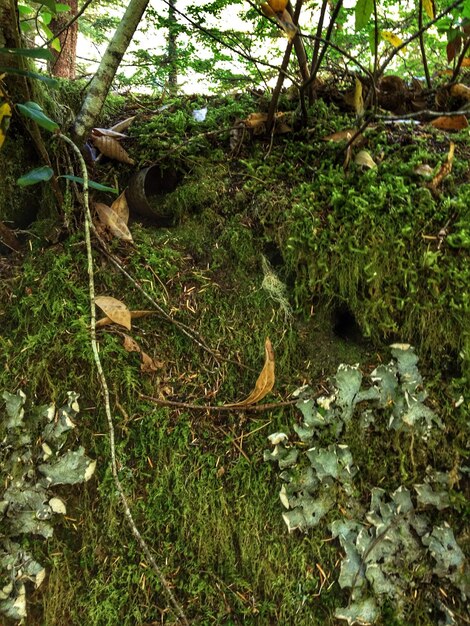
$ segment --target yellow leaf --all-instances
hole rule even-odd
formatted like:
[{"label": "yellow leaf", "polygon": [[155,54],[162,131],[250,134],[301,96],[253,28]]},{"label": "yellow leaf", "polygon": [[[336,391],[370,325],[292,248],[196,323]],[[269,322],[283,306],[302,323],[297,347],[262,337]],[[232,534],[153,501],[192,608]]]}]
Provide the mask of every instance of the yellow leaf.
[{"label": "yellow leaf", "polygon": [[364,150],[359,151],[354,160],[356,164],[372,169],[377,167],[376,163],[372,158],[368,151]]},{"label": "yellow leaf", "polygon": [[356,76],[355,83],[355,88],[353,101],[355,110],[358,117],[362,117],[364,113],[364,103],[362,93],[362,83]]},{"label": "yellow leaf", "polygon": [[450,91],[451,96],[465,100],[466,102],[470,102],[470,87],[467,86],[461,83],[456,83],[450,87],[449,91]]},{"label": "yellow leaf", "polygon": [[[381,31],[381,35],[383,39],[384,39],[390,43],[395,47],[397,47],[403,44],[403,40],[399,37],[393,33],[388,31]],[[402,49],[405,50],[405,48]]]},{"label": "yellow leaf", "polygon": [[434,13],[434,5],[433,0],[422,0],[422,5],[429,19],[433,20],[435,16]]},{"label": "yellow leaf", "polygon": [[286,8],[288,3],[287,0],[268,0],[268,4],[273,11],[276,12],[280,12],[282,13]]},{"label": "yellow leaf", "polygon": [[115,298],[107,296],[99,296],[95,298],[95,304],[116,324],[123,326],[129,330],[131,329],[131,315],[129,310],[125,304]]},{"label": "yellow leaf", "polygon": [[267,2],[262,4],[261,4],[260,8],[263,13],[266,17],[274,18],[275,16],[275,12]]},{"label": "yellow leaf", "polygon": [[8,129],[10,121],[11,113],[11,109],[10,105],[6,102],[5,102],[0,105],[0,149],[3,144],[6,137],[6,133]]},{"label": "yellow leaf", "polygon": [[237,403],[225,405],[231,407],[240,407],[254,404],[266,396],[273,388],[275,380],[275,365],[273,348],[269,338],[266,338],[265,343],[265,364],[256,382],[255,387],[248,397]]}]

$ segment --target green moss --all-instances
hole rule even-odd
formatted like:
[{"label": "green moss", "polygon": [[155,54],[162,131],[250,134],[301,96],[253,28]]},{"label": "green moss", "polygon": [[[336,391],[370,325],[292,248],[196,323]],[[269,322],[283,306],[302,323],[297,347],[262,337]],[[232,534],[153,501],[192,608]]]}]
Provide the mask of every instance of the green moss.
[{"label": "green moss", "polygon": [[[287,406],[262,414],[236,412],[221,415],[173,408],[157,408],[139,397],[140,392],[198,404],[234,402],[249,394],[262,366],[264,337],[270,336],[276,355],[276,386],[267,401],[284,399],[305,381],[321,384],[343,362],[375,363],[384,339],[412,340],[435,377],[432,401],[443,409],[446,432],[429,441],[430,455],[424,455],[418,442],[372,430],[365,440],[352,425],[347,440],[360,468],[358,503],[367,502],[371,484],[391,488],[404,481],[409,487],[428,464],[450,470],[465,452],[465,417],[450,405],[446,393],[456,400],[466,389],[465,379],[454,389],[442,389],[443,367],[468,348],[468,183],[462,183],[463,161],[457,148],[453,180],[444,180],[440,196],[433,197],[412,172],[425,157],[436,168],[447,153],[443,142],[434,150],[421,140],[401,152],[385,130],[369,131],[366,147],[380,163],[377,171],[364,172],[352,164],[347,174],[342,168],[343,155],[339,146],[299,136],[274,139],[273,143],[246,139],[238,157],[228,158],[229,127],[236,117],[244,117],[258,106],[246,98],[230,100],[226,110],[209,102],[208,123],[196,124],[190,113],[208,102],[190,99],[134,127],[136,159],[145,164],[165,158],[184,174],[181,184],[165,200],[178,216],[170,229],[132,220],[133,249],[114,241],[109,244],[135,278],[170,314],[199,333],[208,345],[230,360],[216,359],[158,315],[133,320],[131,335],[162,367],[152,374],[141,372],[138,354],[124,351],[121,328],[113,327],[98,331],[100,352],[111,392],[121,476],[139,526],[190,619],[200,624],[289,624],[334,624],[334,608],[349,601],[336,583],[339,546],[325,540],[322,529],[307,535],[287,534],[280,514],[276,476],[261,460],[267,433],[285,429],[297,415]],[[24,388],[39,401],[62,400],[69,388],[81,393],[82,414],[76,433],[90,455],[98,459],[97,479],[78,489],[68,504],[68,518],[49,544],[35,544],[49,568],[47,587],[34,593],[31,623],[110,625],[174,621],[159,584],[148,569],[125,523],[109,471],[109,446],[100,388],[90,348],[87,265],[82,237],[77,235],[52,248],[35,240],[19,271],[7,279],[1,296],[0,383],[6,389]],[[96,292],[121,299],[133,310],[148,309],[150,305],[132,283],[95,251]],[[295,311],[289,320],[278,304],[263,287],[262,255],[267,256]],[[318,102],[315,123],[319,137],[352,124]],[[407,622],[429,626],[427,595],[419,593]],[[336,314],[344,309],[359,323],[358,333],[338,336]],[[451,516],[462,530],[464,506],[457,486]],[[329,576],[320,593],[322,577],[318,566]],[[447,223],[444,240],[433,239]],[[386,611],[381,623],[393,623]]]}]

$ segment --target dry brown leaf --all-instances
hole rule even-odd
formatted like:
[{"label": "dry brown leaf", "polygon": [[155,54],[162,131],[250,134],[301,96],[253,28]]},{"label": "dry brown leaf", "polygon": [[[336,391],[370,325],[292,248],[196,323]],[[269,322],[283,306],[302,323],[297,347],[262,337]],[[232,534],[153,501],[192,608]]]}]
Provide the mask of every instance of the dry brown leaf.
[{"label": "dry brown leaf", "polygon": [[160,361],[153,360],[148,354],[141,350],[141,359],[142,357],[141,370],[143,372],[154,372],[159,370],[164,367],[164,363]]},{"label": "dry brown leaf", "polygon": [[434,170],[433,169],[429,164],[420,164],[413,169],[414,173],[420,176],[427,177],[433,176],[432,175]]},{"label": "dry brown leaf", "polygon": [[448,131],[453,130],[457,131],[468,127],[468,121],[465,115],[459,115],[450,117],[446,116],[442,116],[437,118],[431,122],[431,125],[439,129]]},{"label": "dry brown leaf", "polygon": [[256,382],[255,387],[248,397],[241,401],[227,406],[234,407],[240,407],[254,404],[266,396],[273,388],[275,380],[275,367],[274,352],[269,338],[266,338],[265,343],[265,364]]},{"label": "dry brown leaf", "polygon": [[148,310],[138,310],[134,311],[131,311],[131,318],[134,319],[156,314],[157,312],[158,311]]},{"label": "dry brown leaf", "polygon": [[97,136],[92,134],[92,142],[99,150],[103,155],[120,162],[133,165],[135,162],[130,157],[124,148],[119,144],[117,140],[111,137],[103,136]]},{"label": "dry brown leaf", "polygon": [[356,164],[372,169],[377,167],[377,165],[367,150],[360,150],[357,154],[354,160]]},{"label": "dry brown leaf", "polygon": [[467,86],[461,83],[457,83],[450,87],[450,92],[451,96],[461,98],[467,101],[470,101],[470,87]]},{"label": "dry brown leaf", "polygon": [[449,150],[446,161],[441,167],[438,172],[433,179],[429,184],[432,189],[436,190],[444,178],[448,176],[452,169],[453,158],[454,156],[455,144],[452,142],[450,142]]},{"label": "dry brown leaf", "polygon": [[246,127],[253,129],[255,129],[259,127],[265,123],[267,119],[267,114],[265,113],[256,112],[250,114],[244,121]]},{"label": "dry brown leaf", "polygon": [[122,221],[127,225],[129,217],[129,208],[124,190],[112,204],[110,208],[113,212],[117,214]]},{"label": "dry brown leaf", "polygon": [[[136,311],[130,311],[131,319],[135,319],[155,314],[157,313],[156,311],[146,310],[140,310]],[[110,325],[114,322],[110,318],[106,316],[106,317],[102,318],[96,322],[96,328],[104,327],[105,326]]]},{"label": "dry brown leaf", "polygon": [[469,66],[470,68],[470,57],[466,57],[468,58],[464,58],[461,64],[462,69],[464,67],[468,68]]},{"label": "dry brown leaf", "polygon": [[95,303],[105,314],[108,317],[116,324],[123,326],[129,330],[131,329],[131,315],[129,310],[125,304],[115,298],[108,296],[99,296],[95,298]]},{"label": "dry brown leaf", "polygon": [[123,241],[129,242],[133,242],[132,236],[125,222],[108,206],[102,203],[94,203],[94,207],[103,226],[105,226],[114,236]]},{"label": "dry brown leaf", "polygon": [[117,123],[110,128],[110,130],[118,132],[121,132],[127,129],[137,116],[132,116],[130,117],[125,119],[120,122]]},{"label": "dry brown leaf", "polygon": [[154,360],[146,353],[142,350],[138,344],[133,338],[124,333],[123,346],[127,352],[136,352],[140,354],[141,360],[141,366],[140,368],[142,372],[153,372],[163,368],[164,364],[163,362]]},{"label": "dry brown leaf", "polygon": [[92,131],[92,135],[95,137],[103,136],[112,137],[119,140],[120,139],[127,138],[128,136],[120,132],[118,132],[112,129],[98,128],[93,128]]},{"label": "dry brown leaf", "polygon": [[348,141],[353,137],[356,131],[353,129],[347,129],[339,131],[321,138],[324,141],[331,141],[335,142]]},{"label": "dry brown leaf", "polygon": [[141,353],[141,348],[133,338],[126,334],[124,334],[123,346],[127,352],[136,352]]}]

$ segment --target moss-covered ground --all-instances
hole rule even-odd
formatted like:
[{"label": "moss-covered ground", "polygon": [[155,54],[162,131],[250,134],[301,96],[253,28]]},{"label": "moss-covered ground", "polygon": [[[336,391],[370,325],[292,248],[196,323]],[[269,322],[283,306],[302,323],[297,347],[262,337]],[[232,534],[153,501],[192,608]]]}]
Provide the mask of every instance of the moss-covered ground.
[{"label": "moss-covered ground", "polygon": [[[387,344],[398,340],[415,344],[430,393],[429,401],[446,425],[425,444],[406,435],[377,430],[366,435],[351,427],[345,435],[360,471],[358,497],[364,507],[377,484],[389,491],[421,481],[428,466],[447,472],[466,463],[468,392],[470,197],[468,130],[452,137],[457,147],[452,172],[433,194],[414,171],[424,162],[437,170],[447,157],[450,137],[432,128],[374,126],[367,132],[363,144],[379,167],[366,171],[352,162],[344,172],[342,144],[321,141],[323,136],[351,126],[354,121],[319,102],[311,113],[311,130],[266,139],[247,136],[234,152],[229,149],[229,127],[264,104],[242,97],[209,101],[206,122],[197,124],[190,112],[208,103],[202,100],[177,101],[158,112],[142,112],[130,132],[134,140],[126,146],[140,166],[161,162],[182,174],[179,186],[162,201],[176,216],[171,226],[133,217],[130,224],[135,246],[113,241],[109,244],[127,270],[170,314],[199,333],[214,354],[204,351],[173,324],[156,315],[133,320],[132,336],[160,366],[154,373],[141,373],[138,354],[125,352],[121,330],[115,326],[99,330],[100,354],[111,393],[120,476],[137,523],[191,623],[205,625],[335,624],[334,607],[347,605],[349,595],[337,583],[341,551],[322,524],[308,534],[288,533],[281,516],[278,475],[262,458],[269,433],[289,430],[299,417],[297,409],[287,405],[258,414],[239,410],[220,414],[152,404],[141,393],[187,403],[223,404],[242,399],[251,391],[263,363],[264,338],[271,337],[276,359],[276,384],[267,401],[281,402],[306,381],[320,391],[340,363],[359,363],[365,372],[389,357]],[[69,510],[50,541],[29,540],[29,547],[49,571],[45,583],[30,595],[28,624],[105,626],[177,623],[160,586],[127,527],[112,481],[106,420],[90,344],[86,252],[80,228],[51,246],[31,227],[27,254],[2,260],[0,389],[22,390],[35,402],[64,402],[67,390],[80,392],[81,416],[74,436],[98,462],[95,477],[86,485],[62,491]],[[405,602],[400,620],[386,603],[380,624],[436,625],[435,594],[467,621],[459,592],[426,574]],[[96,248],[94,253],[97,293],[121,299],[133,310],[149,309],[148,301]],[[468,512],[463,481],[452,490],[452,507],[432,514],[441,522],[449,521],[462,548],[468,549]],[[132,168],[107,162],[91,174],[99,182],[127,184]],[[281,291],[266,289],[265,257],[286,289],[283,301],[275,298]],[[74,223],[82,221],[77,207]]]}]

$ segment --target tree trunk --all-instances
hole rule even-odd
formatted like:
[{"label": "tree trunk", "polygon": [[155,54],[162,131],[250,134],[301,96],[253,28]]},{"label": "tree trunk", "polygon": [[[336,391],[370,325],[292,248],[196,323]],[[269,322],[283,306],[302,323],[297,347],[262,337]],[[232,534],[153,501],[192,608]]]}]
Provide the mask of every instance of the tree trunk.
[{"label": "tree trunk", "polygon": [[[13,111],[10,127],[0,153],[0,168],[2,184],[0,186],[0,219],[13,223],[17,226],[25,227],[35,219],[40,206],[45,210],[46,202],[53,208],[53,204],[50,199],[45,200],[42,194],[44,189],[39,194],[37,188],[24,188],[19,190],[15,180],[33,167],[40,165],[51,165],[49,155],[39,128],[35,122],[19,116]],[[35,69],[31,59],[18,55],[0,53],[0,73],[6,72],[4,83],[7,96],[14,104],[32,100],[42,105],[45,88],[40,81],[30,79],[30,77],[7,72],[9,70],[30,71]],[[0,48],[23,48],[20,35],[16,0],[0,0]],[[59,208],[62,200],[56,179],[52,179],[51,185]]]},{"label": "tree trunk", "polygon": [[51,64],[50,70],[53,75],[62,78],[75,79],[76,75],[76,52],[78,33],[78,22],[76,19],[66,30],[62,31],[64,27],[71,19],[75,17],[78,11],[78,0],[67,0],[67,3],[70,7],[70,12],[63,13],[59,13],[55,19],[51,21],[50,28],[54,34],[59,33],[58,37],[60,42],[61,48],[60,52],[53,50],[54,60]]},{"label": "tree trunk", "polygon": [[[18,21],[17,4],[15,0],[0,0],[0,48],[22,48],[20,40]],[[29,94],[28,79],[14,74],[7,74],[6,78],[4,79],[9,97],[15,102],[22,102],[30,99]],[[27,69],[24,57],[0,53],[0,75],[4,72],[6,68],[21,70]]]},{"label": "tree trunk", "polygon": [[88,134],[99,116],[117,70],[132,38],[148,5],[149,0],[130,0],[124,15],[103,57],[96,74],[91,82],[81,109],[75,121],[73,132],[74,139],[78,145],[83,144]]},{"label": "tree trunk", "polygon": [[178,74],[177,61],[177,52],[176,41],[177,37],[176,28],[176,15],[175,10],[176,0],[169,0],[168,9],[168,23],[169,21],[167,40],[167,58],[169,70],[168,75],[168,83],[170,91],[172,92],[176,91]]}]

